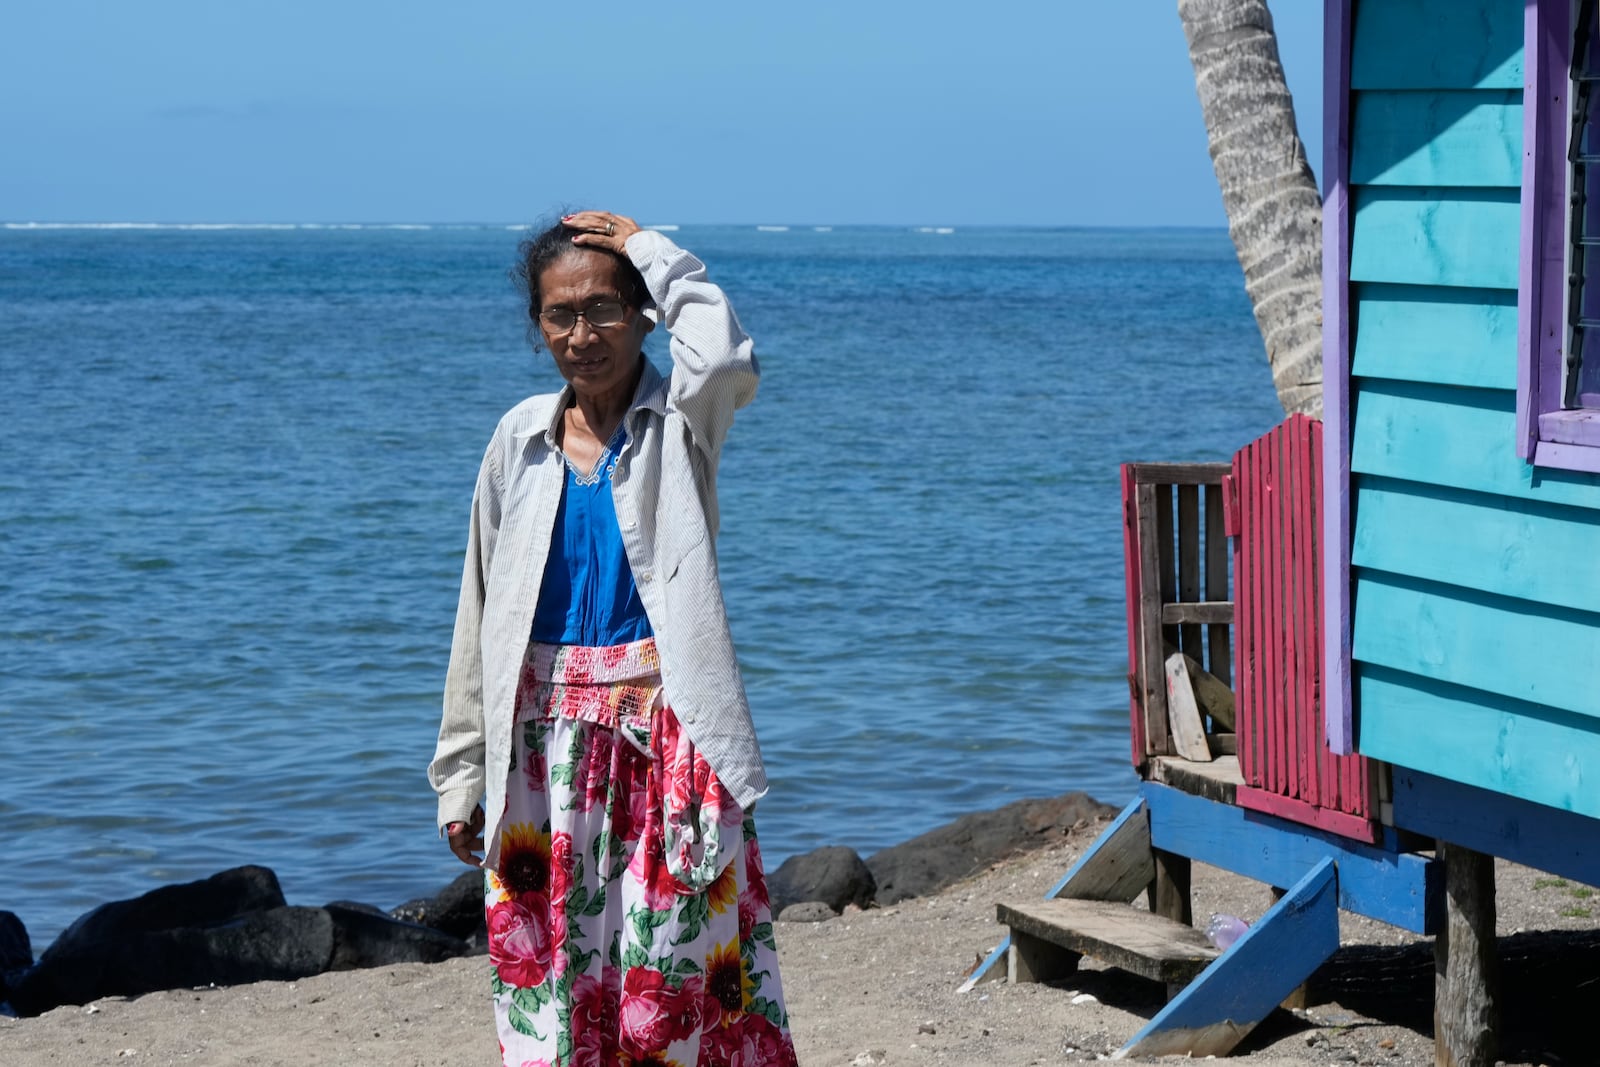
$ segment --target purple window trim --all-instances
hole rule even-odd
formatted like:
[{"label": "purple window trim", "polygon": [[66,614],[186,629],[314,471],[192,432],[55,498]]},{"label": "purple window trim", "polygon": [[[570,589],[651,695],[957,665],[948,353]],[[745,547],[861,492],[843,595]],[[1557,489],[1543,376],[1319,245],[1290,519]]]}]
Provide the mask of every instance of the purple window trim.
[{"label": "purple window trim", "polygon": [[1324,727],[1330,750],[1343,756],[1354,751],[1351,655],[1350,424],[1349,266],[1350,262],[1350,221],[1348,192],[1351,16],[1352,0],[1324,0],[1324,133],[1323,289],[1324,319],[1322,340],[1324,397],[1323,505],[1324,585]]},{"label": "purple window trim", "polygon": [[1566,326],[1564,311],[1567,230],[1566,213],[1569,66],[1571,61],[1570,0],[1525,0],[1524,101],[1524,142],[1518,311],[1519,358],[1516,417],[1516,454],[1537,466],[1600,472],[1600,421],[1584,411],[1563,411],[1561,394]]}]

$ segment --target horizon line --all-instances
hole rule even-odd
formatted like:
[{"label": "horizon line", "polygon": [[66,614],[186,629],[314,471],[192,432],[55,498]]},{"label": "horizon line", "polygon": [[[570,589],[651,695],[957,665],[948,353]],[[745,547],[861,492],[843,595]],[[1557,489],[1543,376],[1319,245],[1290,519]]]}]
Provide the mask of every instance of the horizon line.
[{"label": "horizon line", "polygon": [[[11,230],[90,229],[133,230],[180,229],[201,230],[247,229],[252,230],[482,230],[527,230],[538,224],[491,221],[464,222],[370,221],[267,221],[77,220],[13,219],[0,221],[0,228]],[[643,229],[671,232],[685,227],[704,228],[745,228],[765,232],[805,231],[826,232],[838,229],[869,229],[937,233],[961,230],[1215,230],[1226,231],[1226,224],[1167,223],[1163,224],[1011,223],[912,223],[890,222],[875,223],[783,222],[658,222],[641,225]]]}]

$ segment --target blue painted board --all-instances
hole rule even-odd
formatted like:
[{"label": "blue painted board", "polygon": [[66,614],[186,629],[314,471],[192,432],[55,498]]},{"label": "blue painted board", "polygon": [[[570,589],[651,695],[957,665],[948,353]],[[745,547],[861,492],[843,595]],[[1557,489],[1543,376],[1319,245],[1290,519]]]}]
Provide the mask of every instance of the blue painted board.
[{"label": "blue painted board", "polygon": [[1600,614],[1539,604],[1357,567],[1355,577],[1352,659],[1600,719]]},{"label": "blue painted board", "polygon": [[1353,565],[1465,587],[1493,594],[1583,610],[1600,609],[1600,510],[1569,507],[1374,477],[1358,478],[1351,557]]},{"label": "blue painted board", "polygon": [[[1142,798],[1135,797],[1059,881],[1045,893],[1044,900],[1058,898],[1110,900],[1122,902],[1131,901],[1153,878],[1153,853],[1150,846],[1147,812]],[[1008,934],[956,991],[968,992],[1005,959],[1011,940]]]},{"label": "blue painted board", "polygon": [[1521,89],[1523,77],[1523,4],[1514,0],[1367,0],[1355,5],[1351,42],[1351,87],[1357,89],[1448,89],[1485,88]]},{"label": "blue painted board", "polygon": [[1356,323],[1352,375],[1484,388],[1515,390],[1517,373],[1517,292],[1512,289],[1471,289],[1365,283],[1352,287]]},{"label": "blue painted board", "polygon": [[1515,396],[1512,392],[1427,386],[1404,382],[1357,379],[1354,390],[1356,412],[1352,436],[1352,470],[1358,474],[1372,474],[1574,506],[1600,509],[1600,474],[1529,467],[1514,454]]},{"label": "blue painted board", "polygon": [[1373,91],[1354,93],[1350,131],[1349,182],[1361,185],[1496,187],[1521,189],[1523,93],[1517,90]]},{"label": "blue painted board", "polygon": [[1591,818],[1500,795],[1427,774],[1396,767],[1393,778],[1395,819],[1408,829],[1592,885],[1600,887],[1600,824]]},{"label": "blue painted board", "polygon": [[1150,843],[1148,816],[1142,799],[1135,797],[1060,880],[1046,892],[1045,899],[1057,898],[1106,900],[1124,902],[1132,901],[1154,878],[1154,861]]},{"label": "blue painted board", "polygon": [[1196,1057],[1225,1056],[1339,948],[1337,873],[1332,858],[1325,858],[1288,890],[1280,900],[1130,1040],[1117,1057],[1185,1055]]},{"label": "blue painted board", "polygon": [[1518,288],[1521,216],[1518,190],[1358,186],[1353,189],[1353,220],[1350,269],[1350,281],[1509,289]]},{"label": "blue painted board", "polygon": [[1139,790],[1149,807],[1152,842],[1155,847],[1210,864],[1273,886],[1292,886],[1324,860],[1332,858],[1338,866],[1338,906],[1423,935],[1436,932],[1441,914],[1442,872],[1433,861],[1422,856],[1373,847],[1277,817],[1201,798],[1152,782],[1144,782]]},{"label": "blue painted board", "polygon": [[[1364,755],[1475,786],[1499,796],[1537,803],[1537,812],[1569,812],[1600,819],[1600,792],[1591,784],[1600,778],[1600,722],[1550,708],[1442,683],[1407,673],[1361,663],[1356,669],[1356,696],[1360,713],[1358,749]],[[1588,825],[1592,848],[1600,849],[1600,822]],[[1502,850],[1498,845],[1495,854],[1530,862]],[[1408,829],[1426,829],[1401,822]]]}]

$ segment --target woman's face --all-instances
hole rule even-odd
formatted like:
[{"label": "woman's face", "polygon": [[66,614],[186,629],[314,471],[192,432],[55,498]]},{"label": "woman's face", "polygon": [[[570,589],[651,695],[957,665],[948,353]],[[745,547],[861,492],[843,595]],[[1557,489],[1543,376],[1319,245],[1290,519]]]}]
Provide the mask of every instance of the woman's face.
[{"label": "woman's face", "polygon": [[545,313],[558,308],[578,313],[602,303],[623,303],[626,309],[621,323],[597,328],[580,316],[569,331],[555,332],[541,316],[539,323],[540,332],[562,376],[581,396],[594,397],[632,390],[645,336],[655,325],[636,308],[626,307],[617,278],[618,263],[613,255],[576,247],[544,269],[538,280],[541,307]]}]

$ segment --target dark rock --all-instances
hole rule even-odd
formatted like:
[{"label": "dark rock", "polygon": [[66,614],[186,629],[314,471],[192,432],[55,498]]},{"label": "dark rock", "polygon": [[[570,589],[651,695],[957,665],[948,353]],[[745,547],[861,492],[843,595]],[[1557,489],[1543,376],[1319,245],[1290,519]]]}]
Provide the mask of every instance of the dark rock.
[{"label": "dark rock", "polygon": [[389,917],[389,913],[374,905],[363,902],[344,900],[337,900],[326,903],[324,907],[331,910],[337,908],[361,912],[370,915]]},{"label": "dark rock", "polygon": [[158,888],[138,897],[104,904],[76,919],[41,956],[41,965],[55,954],[79,952],[81,946],[113,941],[134,933],[206,926],[226,922],[247,913],[281,907],[286,903],[275,874],[269,869],[250,865],[226,870],[205,879]]},{"label": "dark rock", "polygon": [[433,928],[457,938],[482,944],[486,942],[484,874],[480,871],[466,871],[433,897],[414,900],[401,905],[389,913],[393,918]]},{"label": "dark rock", "polygon": [[[79,921],[56,941],[11,992],[11,1005],[23,1015],[33,1015],[63,1004],[82,1004],[109,995],[134,995],[163,989],[303,978],[329,969],[334,950],[334,921],[325,909],[282,906],[249,913],[227,922],[203,927],[179,926],[162,929],[112,928],[103,920],[87,927],[101,936],[93,940],[84,937]],[[79,931],[70,941],[66,935]]]},{"label": "dark rock", "polygon": [[287,906],[247,915],[237,921],[215,927],[172,931],[174,944],[190,950],[175,961],[180,965],[159,983],[134,992],[210,984],[227,985],[266,980],[291,980],[321,973],[330,967],[334,951],[336,927],[327,909]]},{"label": "dark rock", "polygon": [[[162,887],[136,898],[107,903],[78,918],[45,951],[34,968],[11,984],[11,1006],[28,1015],[65,1003],[85,1003],[99,996],[224,981],[246,981],[280,972],[290,957],[316,956],[324,946],[286,948],[283,940],[315,933],[316,922],[298,914],[309,909],[285,909],[284,895],[272,870],[246,865],[194,882]],[[240,929],[229,927],[244,918],[281,911],[290,913]],[[324,960],[331,958],[332,923],[324,916],[326,930]]]},{"label": "dark rock", "polygon": [[0,911],[0,974],[29,967],[33,962],[31,943],[27,930],[21,919],[10,911]]},{"label": "dark rock", "polygon": [[777,917],[779,921],[790,922],[820,922],[836,917],[838,913],[821,901],[804,901],[788,905]]},{"label": "dark rock", "polygon": [[409,962],[433,963],[470,953],[470,948],[465,941],[429,927],[393,919],[377,909],[355,908],[330,903],[325,910],[333,918],[334,940],[330,969],[341,970]]},{"label": "dark rock", "polygon": [[876,853],[865,862],[877,883],[877,904],[888,905],[907,898],[932,893],[1010,857],[1050,844],[1081,825],[1115,815],[1118,809],[1099,803],[1080,791],[1051,798],[1019,800],[996,810],[970,814],[905,842]]},{"label": "dark rock", "polygon": [[773,915],[779,914],[792,904],[815,901],[824,903],[835,913],[842,911],[848,903],[863,907],[873,902],[876,885],[873,875],[854,848],[829,846],[791,857],[766,878]]},{"label": "dark rock", "polygon": [[31,944],[27,930],[18,916],[8,911],[0,911],[0,1005],[7,1002],[10,988],[19,981],[26,970],[33,962]]}]

